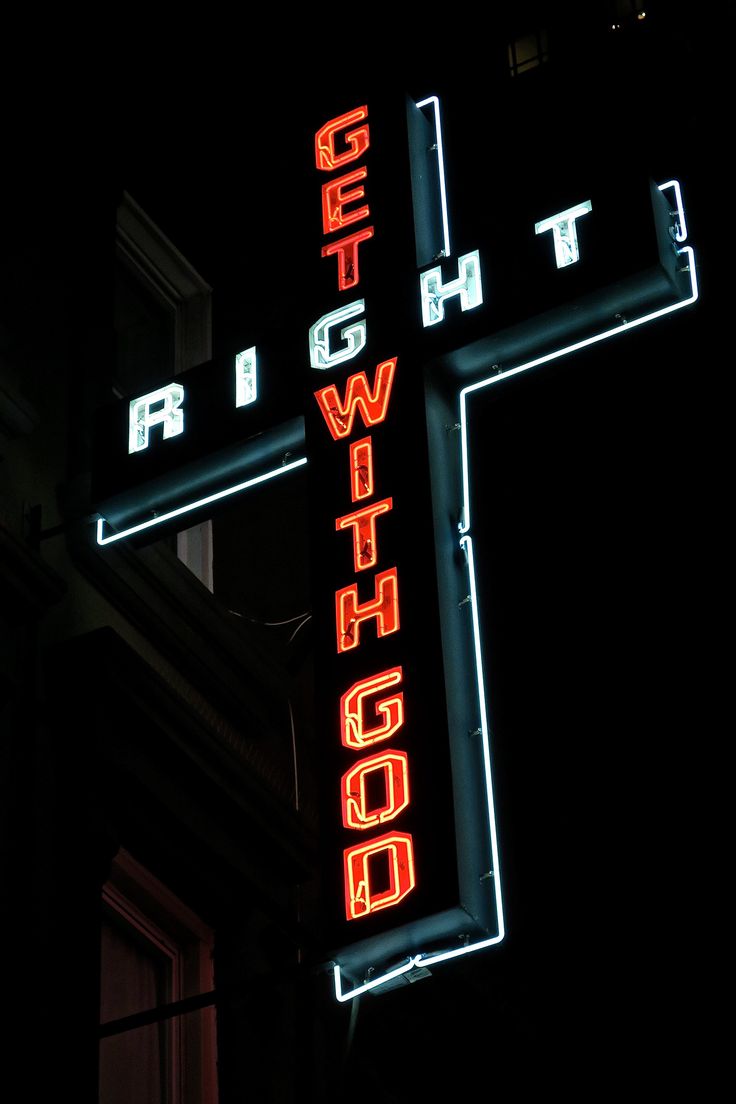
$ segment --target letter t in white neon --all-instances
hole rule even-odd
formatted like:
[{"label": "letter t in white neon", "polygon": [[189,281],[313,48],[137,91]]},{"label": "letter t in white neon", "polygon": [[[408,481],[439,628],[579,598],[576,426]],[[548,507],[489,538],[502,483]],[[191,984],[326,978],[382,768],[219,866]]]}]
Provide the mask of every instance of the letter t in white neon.
[{"label": "letter t in white neon", "polygon": [[540,234],[551,229],[553,234],[556,264],[559,269],[579,261],[579,255],[576,225],[576,219],[592,210],[591,200],[587,200],[576,206],[554,215],[535,224],[535,234]]},{"label": "letter t in white neon", "polygon": [[130,402],[129,413],[129,454],[148,448],[150,428],[161,423],[164,438],[169,438],[184,432],[184,412],[180,409],[184,398],[184,389],[182,385],[172,383]]}]

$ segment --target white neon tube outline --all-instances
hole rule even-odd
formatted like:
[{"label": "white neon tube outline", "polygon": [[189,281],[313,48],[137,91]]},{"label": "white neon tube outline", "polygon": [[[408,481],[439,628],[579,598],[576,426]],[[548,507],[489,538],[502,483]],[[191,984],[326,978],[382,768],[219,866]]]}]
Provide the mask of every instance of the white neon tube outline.
[{"label": "white neon tube outline", "polygon": [[489,728],[486,703],[486,694],[481,650],[476,583],[472,538],[465,535],[459,543],[466,553],[470,588],[477,689],[480,715],[480,737],[482,742],[483,764],[492,868],[491,872],[499,929],[496,935],[473,943],[439,952],[422,952],[411,957],[408,961],[380,976],[347,991],[343,991],[339,963],[334,966],[334,979],[336,1000],[343,1003],[416,967],[426,967],[500,943],[505,938],[505,930],[501,889],[500,863],[491,767]]},{"label": "white neon tube outline", "polygon": [[444,158],[439,101],[438,96],[431,96],[415,104],[420,109],[431,104],[434,112],[440,186],[440,196],[443,226],[444,254],[449,257],[451,251],[450,246],[449,223],[446,189]]},{"label": "white neon tube outline", "polygon": [[674,189],[677,213],[678,231],[674,240],[680,242],[687,240],[687,228],[684,207],[682,199],[681,188],[679,180],[673,179],[658,186],[660,191],[670,188]]},{"label": "white neon tube outline", "polygon": [[[462,389],[460,395],[461,417],[461,442],[464,521],[457,527],[461,536],[460,543],[467,555],[471,596],[476,673],[491,844],[493,882],[499,921],[499,935],[441,952],[421,952],[394,968],[348,991],[343,993],[339,963],[333,966],[335,997],[341,1004],[417,968],[426,967],[471,953],[502,942],[505,934],[503,919],[500,872],[490,760],[489,736],[476,595],[475,571],[472,538],[468,534],[470,525],[466,395],[533,367],[538,366],[673,312],[695,302],[699,296],[693,248],[685,247],[677,252],[688,256],[691,285],[690,295],[683,300],[568,346]],[[307,463],[307,458],[303,457],[286,465],[106,538],[102,537],[104,518],[97,519],[97,543],[101,545],[110,543],[267,480]],[[450,252],[438,97],[430,97],[416,104],[420,107],[434,103],[440,172],[440,180],[446,253]],[[675,240],[682,242],[688,237],[679,181],[672,180],[658,186],[661,191],[671,187],[675,192],[679,229]]]},{"label": "white neon tube outline", "polygon": [[625,321],[603,332],[561,348],[505,371],[500,372],[496,375],[463,388],[460,393],[461,457],[462,468],[463,500],[462,520],[458,526],[458,530],[461,535],[468,533],[470,528],[470,509],[467,422],[467,396],[478,390],[495,384],[503,380],[577,351],[681,309],[695,302],[698,297],[697,275],[695,269],[694,253],[692,247],[687,246],[677,251],[679,255],[687,255],[689,260],[688,266],[690,275],[691,289],[689,296],[677,302],[630,321]]},{"label": "white neon tube outline", "polygon": [[202,507],[288,472],[307,463],[307,457],[301,457],[270,471],[239,483],[145,521],[120,532],[116,532],[106,538],[102,536],[106,520],[100,516],[97,521],[97,544],[102,546],[109,544],[168,521],[183,514]]},{"label": "white neon tube outline", "polygon": [[[501,886],[490,761],[490,748],[478,613],[477,608],[475,570],[472,539],[468,534],[470,526],[466,395],[509,377],[653,320],[694,303],[699,296],[693,248],[687,246],[677,252],[687,256],[690,276],[690,295],[676,303],[610,329],[592,337],[568,346],[462,389],[460,395],[463,498],[463,522],[458,526],[460,545],[467,554],[473,621],[473,634],[481,733],[493,864],[492,870],[499,921],[499,934],[473,943],[439,952],[422,952],[411,957],[399,966],[348,991],[343,991],[339,964],[334,965],[334,983],[336,1000],[344,1003],[415,968],[426,967],[481,950],[501,942],[505,934],[502,909]],[[681,227],[685,226],[679,186],[675,180],[659,187],[675,187]]]}]

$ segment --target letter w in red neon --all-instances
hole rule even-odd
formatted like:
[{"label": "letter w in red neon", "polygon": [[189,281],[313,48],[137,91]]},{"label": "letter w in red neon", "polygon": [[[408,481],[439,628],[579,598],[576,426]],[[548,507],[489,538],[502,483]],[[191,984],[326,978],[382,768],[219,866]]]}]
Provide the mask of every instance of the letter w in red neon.
[{"label": "letter w in red neon", "polygon": [[385,419],[391,392],[397,359],[396,357],[378,364],[372,390],[363,371],[348,377],[344,399],[340,398],[336,384],[331,384],[315,393],[315,397],[333,438],[337,440],[348,436],[352,431],[356,411],[360,412],[365,427],[377,425]]}]

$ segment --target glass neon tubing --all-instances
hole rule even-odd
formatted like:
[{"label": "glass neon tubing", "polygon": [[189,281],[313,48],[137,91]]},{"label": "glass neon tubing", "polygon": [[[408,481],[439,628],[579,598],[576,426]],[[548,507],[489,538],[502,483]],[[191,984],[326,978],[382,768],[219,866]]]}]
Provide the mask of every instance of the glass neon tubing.
[{"label": "glass neon tubing", "polygon": [[473,635],[479,710],[487,807],[487,816],[492,864],[491,873],[499,926],[498,934],[488,938],[440,952],[421,952],[399,966],[348,991],[343,991],[339,965],[334,966],[335,996],[340,1003],[345,1002],[414,968],[428,966],[489,947],[502,941],[505,935],[501,889],[500,865],[491,770],[489,732],[486,703],[486,695],[483,671],[472,538],[465,536],[459,541],[467,556],[473,625]]},{"label": "glass neon tubing", "polygon": [[[692,247],[685,247],[677,252],[687,256],[691,283],[690,295],[675,303],[545,355],[463,389],[460,396],[463,497],[463,520],[458,527],[461,537],[459,542],[467,557],[471,598],[476,676],[479,704],[491,847],[493,862],[492,874],[499,921],[499,935],[443,951],[419,953],[397,967],[346,992],[342,988],[339,964],[334,967],[335,998],[342,1003],[408,972],[415,968],[425,967],[478,951],[499,943],[504,937],[500,871],[491,774],[489,736],[476,591],[475,570],[472,538],[468,535],[470,527],[466,395],[528,369],[548,362],[688,306],[698,299],[698,288],[694,254]],[[680,228],[685,226],[679,183],[675,180],[659,186],[661,191],[670,186],[675,188]]]},{"label": "glass neon tubing", "polygon": [[353,989],[346,992],[342,990],[340,970],[339,965],[335,964],[333,968],[334,983],[336,999],[342,1003],[354,998],[407,972],[415,967],[416,959],[412,957],[400,965],[377,978],[367,981]]},{"label": "glass neon tubing", "polygon": [[97,519],[97,545],[106,545],[163,523],[186,513],[205,506],[286,473],[307,463],[307,458],[303,457],[270,471],[197,500],[119,532],[103,538],[105,519],[101,517]]},{"label": "glass neon tubing", "polygon": [[440,186],[440,195],[442,215],[444,244],[444,256],[450,256],[450,246],[449,225],[443,148],[439,101],[438,96],[431,96],[415,104],[420,109],[431,104],[434,112]]},{"label": "glass neon tubing", "polygon": [[677,302],[630,321],[625,321],[612,328],[539,357],[464,388],[460,395],[461,455],[463,491],[463,503],[462,520],[457,529],[462,536],[470,531],[470,509],[467,416],[467,397],[474,392],[535,367],[539,366],[650,322],[694,303],[698,297],[698,289],[693,249],[687,246],[677,251],[679,255],[687,255],[689,259],[689,270],[691,282],[691,291],[689,296]]},{"label": "glass neon tubing", "polygon": [[675,241],[682,242],[686,240],[687,236],[687,228],[684,207],[682,200],[681,187],[678,180],[674,179],[659,185],[660,192],[672,188],[675,194],[678,228]]}]

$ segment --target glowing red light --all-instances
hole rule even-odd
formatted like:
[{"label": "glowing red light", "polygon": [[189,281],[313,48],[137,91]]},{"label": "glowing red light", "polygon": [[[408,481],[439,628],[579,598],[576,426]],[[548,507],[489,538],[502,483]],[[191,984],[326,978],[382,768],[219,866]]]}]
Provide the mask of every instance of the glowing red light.
[{"label": "glowing red light", "polygon": [[[344,857],[346,917],[349,921],[398,904],[415,886],[413,839],[409,833],[390,833],[363,844],[345,850]],[[379,857],[388,863],[388,884],[386,888],[377,888]]]},{"label": "glowing red light", "polygon": [[[344,827],[365,830],[393,820],[409,803],[408,757],[405,751],[387,750],[363,759],[343,776],[341,793]],[[371,808],[368,793],[368,776],[381,772],[383,779],[383,790],[385,797],[383,804]]]},{"label": "glowing red light", "polygon": [[367,620],[376,619],[376,633],[379,638],[398,631],[400,626],[399,615],[397,569],[393,568],[376,575],[374,582],[374,597],[361,604],[358,600],[358,591],[357,582],[337,591],[335,596],[337,645],[338,653],[350,650],[358,646],[360,642],[360,625]]},{"label": "glowing red light", "polygon": [[[337,257],[338,291],[344,292],[358,285],[360,246],[374,236],[374,226],[344,230],[371,217],[365,195],[366,165],[355,165],[371,144],[365,105],[327,121],[315,135],[315,160],[319,171],[341,173],[321,185],[322,232],[337,238],[322,246],[321,257]],[[343,851],[346,918],[350,920],[393,907],[415,888],[413,839],[409,833],[395,831]],[[404,751],[384,749],[364,756],[341,776],[342,823],[345,829],[367,833],[397,818],[410,804],[408,754]],[[339,700],[342,746],[360,751],[391,737],[404,725],[403,669],[396,665],[354,682]],[[339,386],[332,382],[313,394],[334,441],[351,437],[358,413],[366,430],[386,420],[397,362],[395,357],[378,364],[371,383],[363,370],[354,374]],[[351,501],[359,507],[335,519],[335,530],[352,532],[353,567],[356,574],[376,568],[380,561],[376,519],[394,509],[392,497],[366,502],[375,495],[373,441],[370,435],[349,443]],[[357,581],[335,592],[337,654],[358,648],[362,623],[372,621],[377,639],[399,631],[398,573],[395,567],[374,574],[373,595],[360,602]]]},{"label": "glowing red light", "polygon": [[322,257],[337,254],[338,260],[338,289],[343,291],[355,286],[359,281],[358,246],[360,242],[370,239],[374,234],[374,228],[371,226],[355,232],[341,239],[323,247],[321,253]]},{"label": "glowing red light", "polygon": [[362,166],[349,173],[325,183],[322,188],[323,230],[325,234],[341,229],[345,226],[369,217],[370,211],[367,204],[351,210],[344,210],[346,205],[364,199],[365,190],[362,184],[354,188],[348,187],[367,178],[367,169]]},{"label": "glowing red light", "polygon": [[352,527],[353,531],[353,543],[354,565],[356,571],[367,569],[375,565],[378,559],[376,533],[376,518],[392,509],[393,503],[392,498],[387,498],[377,502],[364,506],[350,514],[337,519],[335,524],[337,531]]},{"label": "glowing red light", "polygon": [[336,384],[330,384],[314,394],[332,436],[335,440],[349,436],[352,431],[355,414],[359,411],[365,426],[369,427],[380,423],[385,419],[388,407],[397,360],[393,358],[383,362],[377,366],[372,390],[369,385],[365,372],[359,372],[349,377],[346,384],[345,397],[341,400]]},{"label": "glowing red light", "polygon": [[391,737],[404,724],[404,704],[402,691],[379,698],[373,704],[374,713],[383,719],[371,728],[366,725],[365,711],[367,706],[366,700],[383,691],[402,683],[403,673],[401,666],[396,666],[355,682],[341,697],[341,739],[344,746],[360,749]]},{"label": "glowing red light", "polygon": [[[367,106],[361,106],[350,111],[327,122],[315,135],[315,159],[317,168],[324,171],[331,171],[359,158],[369,148],[369,125],[359,126],[353,125],[367,118],[368,112]],[[343,137],[347,147],[341,154],[335,151],[335,136],[345,130]]]}]

